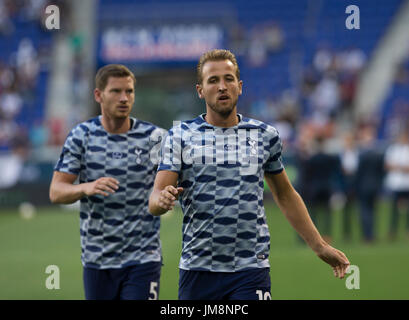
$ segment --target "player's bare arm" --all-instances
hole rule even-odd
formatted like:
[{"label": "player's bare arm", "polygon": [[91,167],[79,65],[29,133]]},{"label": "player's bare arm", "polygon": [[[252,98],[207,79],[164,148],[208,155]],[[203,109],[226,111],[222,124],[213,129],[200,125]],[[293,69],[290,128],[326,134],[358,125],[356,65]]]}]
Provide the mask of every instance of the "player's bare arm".
[{"label": "player's bare arm", "polygon": [[152,193],[151,193],[149,201],[149,210],[152,215],[158,216],[163,214],[170,210],[172,210],[179,195],[183,190],[183,188],[177,186],[178,177],[178,173],[170,171],[159,171],[156,176]]},{"label": "player's bare arm", "polygon": [[302,199],[293,187],[286,174],[284,169],[280,174],[272,174],[266,173],[265,176],[266,181],[272,192],[275,201],[278,206],[292,226],[319,257],[333,268],[334,274],[336,277],[343,278],[349,265],[349,262],[346,256],[340,251],[332,247],[324,241],[313,223],[309,215],[306,207]]},{"label": "player's bare arm", "polygon": [[77,178],[77,175],[55,171],[51,182],[49,195],[52,203],[69,204],[73,203],[85,196],[101,195],[106,196],[115,192],[119,186],[119,182],[115,179],[111,177],[102,177],[92,182],[79,184],[73,184]]}]

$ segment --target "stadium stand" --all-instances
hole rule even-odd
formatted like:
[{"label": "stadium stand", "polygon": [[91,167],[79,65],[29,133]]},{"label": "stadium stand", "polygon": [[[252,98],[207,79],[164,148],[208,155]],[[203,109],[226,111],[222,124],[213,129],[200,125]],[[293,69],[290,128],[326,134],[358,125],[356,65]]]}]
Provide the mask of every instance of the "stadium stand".
[{"label": "stadium stand", "polygon": [[[277,110],[285,109],[284,103],[290,100],[301,115],[307,115],[311,112],[308,102],[309,96],[305,97],[302,89],[306,78],[312,75],[314,88],[321,83],[319,95],[331,94],[331,86],[341,101],[334,101],[338,105],[352,102],[358,74],[351,74],[351,68],[359,68],[353,72],[361,71],[372,54],[402,2],[399,0],[377,3],[366,0],[359,3],[365,10],[360,11],[361,29],[350,31],[345,26],[346,14],[341,14],[350,3],[346,1],[272,1],[258,0],[250,2],[246,1],[222,2],[216,6],[222,10],[216,10],[213,2],[197,2],[191,3],[162,0],[151,4],[144,4],[123,0],[118,1],[102,0],[99,6],[99,22],[101,26],[112,23],[113,16],[122,21],[130,22],[132,18],[156,24],[160,16],[163,21],[185,21],[184,19],[200,21],[214,21],[214,12],[225,19],[221,24],[228,35],[225,45],[238,54],[242,77],[245,81],[245,91],[241,107],[244,112],[269,122],[278,122],[281,115]],[[328,58],[335,64],[317,71],[314,60],[320,52],[322,59],[325,53],[323,49],[327,50]],[[329,81],[321,82],[327,72],[335,68],[334,83]]]},{"label": "stadium stand", "polygon": [[[46,96],[48,70],[47,65],[47,59],[51,46],[52,40],[50,34],[45,32],[41,24],[42,8],[35,6],[35,2],[21,2],[3,1],[2,6],[2,14],[7,22],[8,27],[3,29],[0,38],[1,83],[0,88],[0,109],[2,125],[0,143],[0,149],[8,150],[14,134],[27,134],[33,125],[44,118],[44,107]],[[12,128],[9,132],[7,128]]]},{"label": "stadium stand", "polygon": [[380,113],[379,126],[379,138],[382,139],[391,140],[398,135],[399,131],[403,129],[404,126],[409,126],[409,122],[408,118],[409,112],[409,57],[398,67],[398,71],[394,82],[384,103]]},{"label": "stadium stand", "polygon": [[[335,133],[334,123],[349,122],[359,74],[367,65],[403,1],[393,0],[380,3],[367,0],[360,1],[360,30],[348,30],[345,26],[347,1],[311,1],[307,0],[291,1],[270,0],[207,2],[161,0],[153,2],[122,0],[100,0],[95,8],[97,31],[95,53],[89,42],[81,42],[83,52],[92,50],[96,67],[112,62],[123,62],[133,67],[139,76],[149,76],[150,72],[162,71],[154,83],[160,91],[162,75],[176,73],[169,82],[186,87],[167,105],[176,111],[167,118],[183,117],[190,102],[188,92],[193,96],[189,77],[184,83],[177,79],[180,71],[180,78],[187,78],[181,69],[189,70],[193,73],[198,57],[182,60],[166,60],[110,61],[101,55],[104,32],[110,25],[125,30],[133,26],[188,25],[203,24],[216,25],[222,36],[217,46],[229,48],[237,55],[241,69],[241,75],[245,82],[245,90],[240,102],[240,112],[273,124],[277,127],[289,148],[296,144],[295,137],[303,131],[306,123],[314,123],[323,126],[329,137]],[[45,110],[51,87],[49,81],[53,46],[55,42],[52,33],[45,31],[41,23],[41,12],[49,1],[5,1],[0,1],[1,10],[0,23],[0,149],[5,153],[10,152],[11,141],[19,132],[30,138],[30,143],[36,148],[45,144],[60,144],[63,128],[72,126],[73,119],[82,118],[77,114],[91,108],[78,106],[77,92],[82,88],[89,88],[74,76],[70,80],[73,84],[73,112],[65,119],[50,119]],[[378,138],[390,137],[391,116],[395,109],[405,112],[408,99],[406,86],[399,80],[391,90],[388,98],[383,105]],[[81,60],[73,69],[81,71]],[[171,106],[179,101],[185,101],[182,106]],[[151,99],[156,99],[160,93],[153,94]],[[67,125],[60,121],[71,121]],[[17,79],[13,85],[11,79]]]}]

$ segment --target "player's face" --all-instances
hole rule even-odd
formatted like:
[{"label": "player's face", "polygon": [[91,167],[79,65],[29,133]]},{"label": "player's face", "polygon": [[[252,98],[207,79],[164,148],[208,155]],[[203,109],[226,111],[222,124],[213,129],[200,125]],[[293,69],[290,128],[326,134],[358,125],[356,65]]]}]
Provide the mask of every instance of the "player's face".
[{"label": "player's face", "polygon": [[131,77],[109,77],[106,86],[104,90],[95,89],[95,100],[100,103],[102,112],[103,115],[113,119],[123,119],[129,117],[131,111],[134,103],[134,83]]},{"label": "player's face", "polygon": [[209,61],[204,64],[202,71],[202,76],[203,80],[202,84],[198,84],[196,87],[198,94],[201,99],[205,99],[208,111],[209,112],[211,110],[223,116],[227,116],[236,108],[238,97],[242,92],[242,80],[239,81],[236,75],[236,69],[233,63],[229,60],[224,60],[220,61]]}]

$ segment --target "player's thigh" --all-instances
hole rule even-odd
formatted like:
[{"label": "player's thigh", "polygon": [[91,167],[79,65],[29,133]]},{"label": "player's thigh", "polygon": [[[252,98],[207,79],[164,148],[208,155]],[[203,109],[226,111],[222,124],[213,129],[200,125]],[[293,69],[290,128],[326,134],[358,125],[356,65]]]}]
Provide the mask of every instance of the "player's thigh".
[{"label": "player's thigh", "polygon": [[221,300],[223,288],[220,286],[221,282],[220,281],[221,277],[220,273],[204,271],[193,271],[180,269],[179,276],[179,283],[178,300]]},{"label": "player's thigh", "polygon": [[233,282],[231,283],[231,287],[234,288],[230,294],[225,299],[232,300],[271,300],[271,282],[270,277],[269,268],[263,268],[261,269],[255,269],[241,272],[236,275]]},{"label": "player's thigh", "polygon": [[104,269],[102,270],[84,267],[83,272],[83,280],[85,296],[86,300],[114,300],[119,298],[120,283],[121,283],[123,274],[122,270]]},{"label": "player's thigh", "polygon": [[159,296],[160,283],[161,267],[162,266],[161,262],[153,262],[140,265],[129,267],[128,275],[125,281],[123,282],[120,295],[121,300],[157,300]]}]

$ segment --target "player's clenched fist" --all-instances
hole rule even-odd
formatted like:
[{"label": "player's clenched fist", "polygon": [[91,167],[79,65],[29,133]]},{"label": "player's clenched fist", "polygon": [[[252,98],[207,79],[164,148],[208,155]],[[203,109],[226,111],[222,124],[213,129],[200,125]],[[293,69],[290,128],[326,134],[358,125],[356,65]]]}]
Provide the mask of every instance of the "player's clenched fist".
[{"label": "player's clenched fist", "polygon": [[172,210],[175,204],[175,202],[178,198],[179,194],[183,191],[183,187],[177,187],[177,188],[171,185],[167,186],[161,191],[160,192],[158,200],[158,206],[163,209],[167,210]]},{"label": "player's clenched fist", "polygon": [[110,177],[102,177],[92,182],[86,183],[83,184],[83,191],[86,196],[100,195],[107,196],[111,193],[112,194],[116,192],[116,191],[119,187],[119,181],[114,178]]}]

